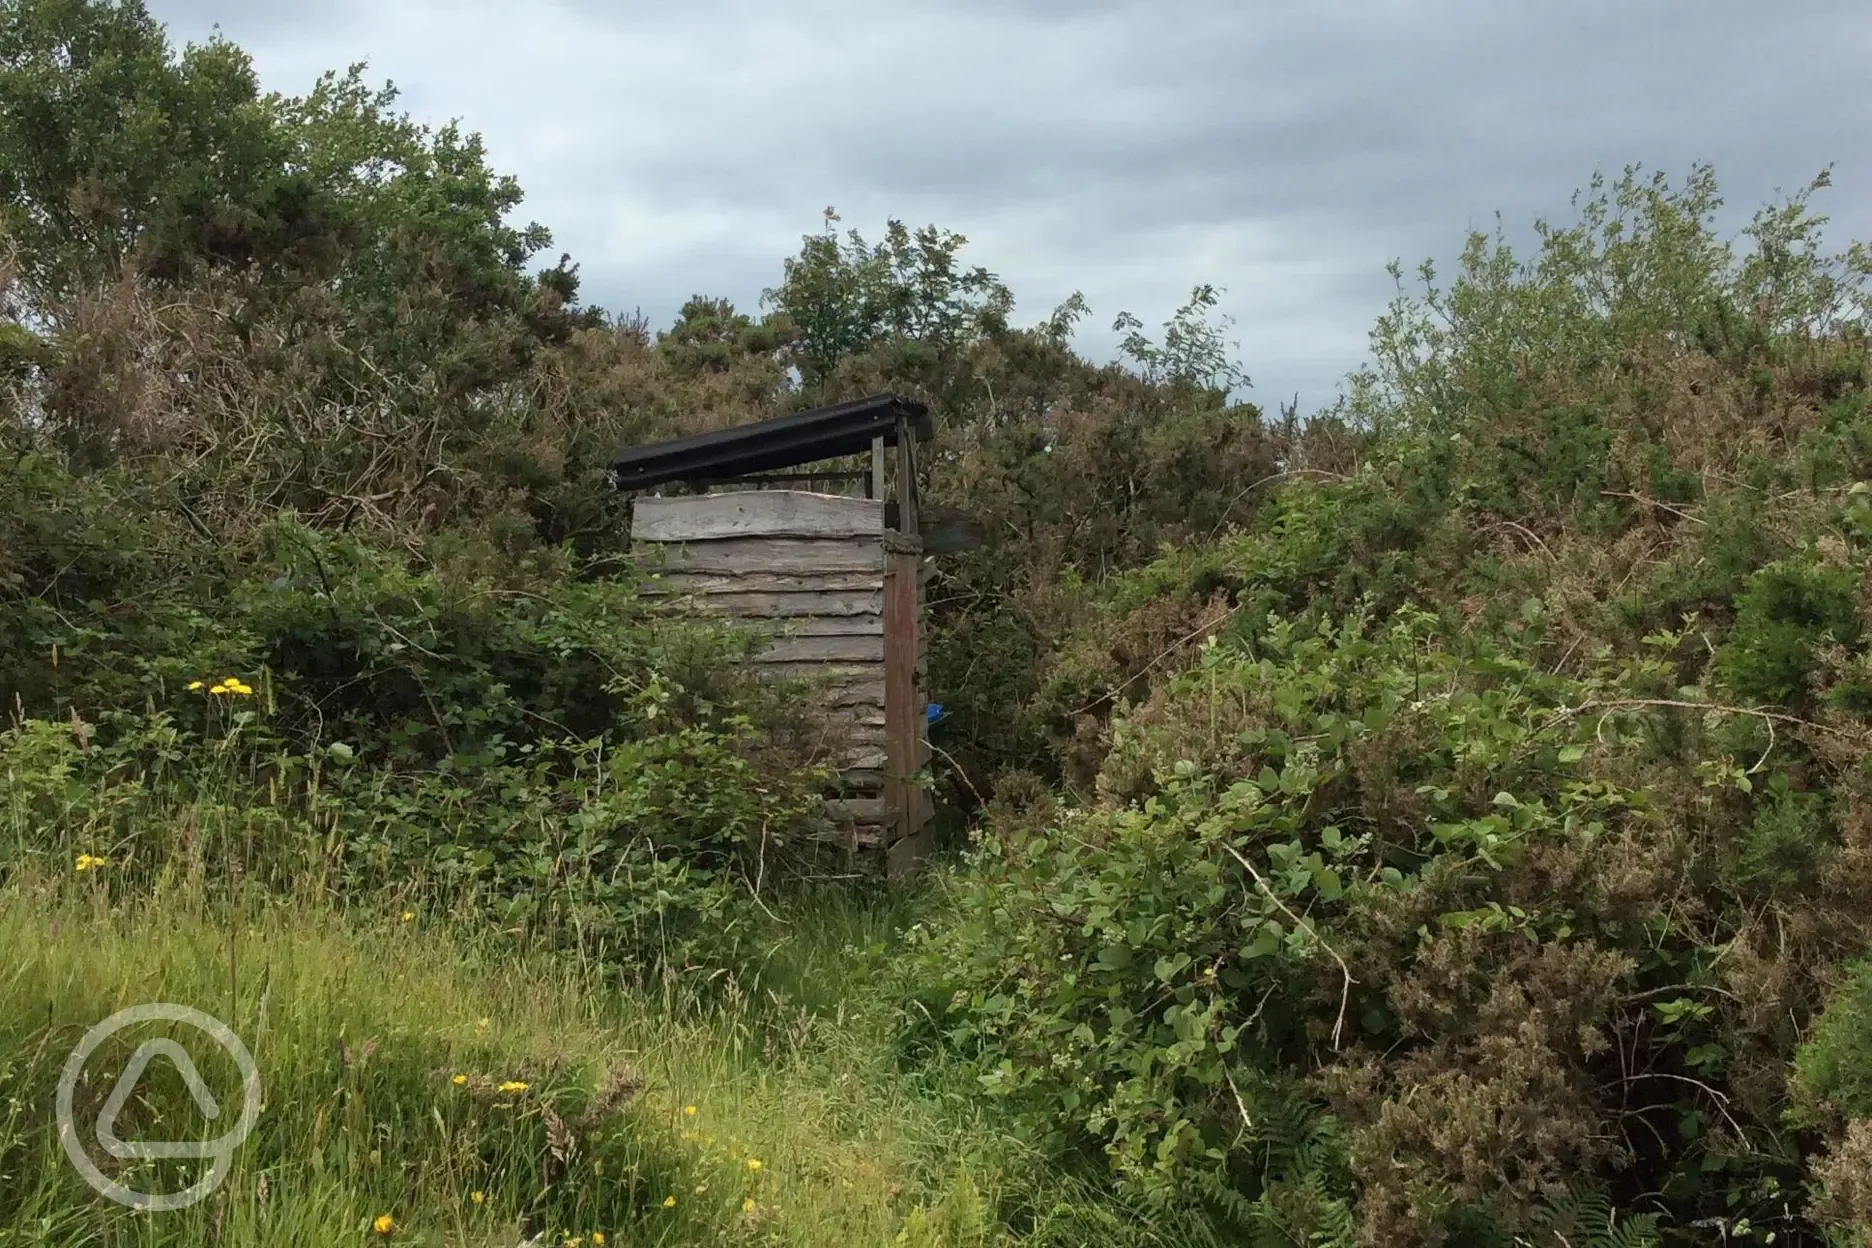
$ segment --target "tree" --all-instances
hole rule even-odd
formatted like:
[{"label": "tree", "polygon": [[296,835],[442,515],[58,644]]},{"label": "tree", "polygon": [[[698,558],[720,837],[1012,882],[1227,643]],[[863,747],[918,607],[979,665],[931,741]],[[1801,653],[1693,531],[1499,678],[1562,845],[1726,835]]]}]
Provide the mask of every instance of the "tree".
[{"label": "tree", "polygon": [[137,0],[21,0],[0,9],[0,221],[19,245],[25,280],[40,306],[125,271],[175,281],[197,265],[317,267],[328,264],[342,228],[314,174],[293,159],[293,145],[274,108],[260,97],[250,60],[239,48],[217,38],[173,56],[161,28]]},{"label": "tree", "polygon": [[966,348],[985,336],[1005,331],[1014,300],[1005,286],[985,267],[961,268],[956,256],[967,240],[963,235],[930,225],[912,232],[900,220],[889,221],[883,240],[872,246],[854,229],[842,241],[834,228],[840,217],[828,207],[822,234],[805,236],[800,254],[785,261],[782,284],[764,293],[762,302],[784,317],[795,336],[789,357],[809,395],[822,391],[843,363],[878,347],[889,346],[908,363],[952,365]]}]

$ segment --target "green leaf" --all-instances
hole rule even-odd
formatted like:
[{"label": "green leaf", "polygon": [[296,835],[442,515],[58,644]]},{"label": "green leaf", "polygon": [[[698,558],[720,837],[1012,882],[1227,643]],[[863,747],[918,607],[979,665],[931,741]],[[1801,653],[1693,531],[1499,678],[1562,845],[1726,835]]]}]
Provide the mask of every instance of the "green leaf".
[{"label": "green leaf", "polygon": [[1158,980],[1168,983],[1190,965],[1191,961],[1190,955],[1186,953],[1179,953],[1173,956],[1161,957],[1155,961],[1154,972]]}]

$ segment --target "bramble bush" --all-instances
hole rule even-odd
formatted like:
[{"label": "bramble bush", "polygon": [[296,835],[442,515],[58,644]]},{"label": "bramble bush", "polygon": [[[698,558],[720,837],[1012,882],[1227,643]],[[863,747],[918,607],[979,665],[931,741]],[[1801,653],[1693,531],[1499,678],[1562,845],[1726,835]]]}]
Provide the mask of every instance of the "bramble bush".
[{"label": "bramble bush", "polygon": [[[954,888],[955,918],[928,931],[919,968],[943,1043],[972,1055],[982,1086],[1046,1126],[1059,1148],[1102,1151],[1121,1181],[1169,1200],[1196,1197],[1274,1243],[1357,1224],[1364,1242],[1499,1242],[1559,1225],[1571,1185],[1662,1193],[1671,1213],[1785,1227],[1777,1201],[1799,1185],[1798,1152],[1776,1119],[1776,1071],[1797,1035],[1760,1030],[1776,1014],[1811,1017],[1825,992],[1825,969],[1863,946],[1867,861],[1847,830],[1866,818],[1858,801],[1755,783],[1729,749],[1760,736],[1681,679],[1676,652],[1686,634],[1654,637],[1651,658],[1602,658],[1586,676],[1556,676],[1530,661],[1540,629],[1513,647],[1441,632],[1430,614],[1407,610],[1385,623],[1351,618],[1302,630],[1276,619],[1254,641],[1211,643],[1193,667],[1114,719],[1097,805],[1037,819],[993,818]],[[1750,863],[1791,864],[1774,826],[1800,825],[1810,870],[1796,880],[1767,877]],[[1762,916],[1797,906],[1806,913],[1765,929]]]}]

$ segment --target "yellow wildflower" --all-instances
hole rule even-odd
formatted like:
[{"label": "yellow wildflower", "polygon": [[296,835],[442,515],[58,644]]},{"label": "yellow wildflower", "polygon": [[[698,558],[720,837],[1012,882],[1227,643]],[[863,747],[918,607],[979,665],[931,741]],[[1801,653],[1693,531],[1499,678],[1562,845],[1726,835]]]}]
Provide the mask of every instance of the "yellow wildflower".
[{"label": "yellow wildflower", "polygon": [[458,1073],[452,1076],[451,1082],[456,1086],[462,1086],[466,1084],[468,1077],[464,1074]]},{"label": "yellow wildflower", "polygon": [[475,1190],[470,1193],[470,1199],[472,1203],[478,1206],[484,1203],[485,1199],[485,1193],[480,1190]]},{"label": "yellow wildflower", "polygon": [[756,1202],[752,1197],[748,1197],[743,1200],[742,1210],[744,1214],[752,1214],[756,1207]]},{"label": "yellow wildflower", "polygon": [[662,1203],[664,1208],[672,1208],[676,1206],[677,1202],[676,1198],[673,1194],[666,1197]]},{"label": "yellow wildflower", "polygon": [[695,1105],[689,1105],[684,1107],[682,1112],[685,1116],[692,1117],[696,1116],[698,1110]]},{"label": "yellow wildflower", "polygon": [[599,1231],[594,1231],[591,1236],[593,1245],[597,1248],[603,1248],[606,1242],[606,1238],[603,1232]]},{"label": "yellow wildflower", "polygon": [[386,1236],[392,1233],[395,1227],[394,1219],[390,1214],[386,1213],[377,1217],[372,1224],[373,1229],[377,1234]]},{"label": "yellow wildflower", "polygon": [[503,1094],[512,1094],[526,1091],[529,1085],[524,1081],[508,1080],[499,1085],[498,1091]]},{"label": "yellow wildflower", "polygon": [[108,865],[106,858],[85,853],[77,857],[74,868],[76,872],[83,872]]},{"label": "yellow wildflower", "polygon": [[400,916],[402,923],[410,923],[415,917],[414,912],[405,910]]},{"label": "yellow wildflower", "polygon": [[752,1172],[758,1172],[762,1167],[762,1163],[758,1158],[749,1157],[746,1162],[747,1169]]},{"label": "yellow wildflower", "polygon": [[198,691],[204,688],[204,682],[200,680],[195,680],[188,683],[185,687],[187,691],[191,692]]},{"label": "yellow wildflower", "polygon": [[224,695],[229,692],[228,688],[223,684],[218,683],[209,689],[210,695]]}]

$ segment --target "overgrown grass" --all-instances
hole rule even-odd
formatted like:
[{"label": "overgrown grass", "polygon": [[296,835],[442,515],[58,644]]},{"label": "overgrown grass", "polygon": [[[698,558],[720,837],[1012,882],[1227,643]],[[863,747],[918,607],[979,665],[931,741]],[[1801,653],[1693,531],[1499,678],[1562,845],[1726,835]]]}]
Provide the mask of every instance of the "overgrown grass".
[{"label": "overgrown grass", "polygon": [[[919,1204],[951,1205],[977,1186],[985,1208],[999,1182],[993,1139],[961,1101],[922,1093],[895,1074],[864,993],[826,1014],[797,1009],[777,992],[726,985],[718,1002],[631,987],[577,956],[515,953],[498,937],[406,920],[365,920],[306,903],[253,906],[231,919],[179,895],[112,905],[101,877],[92,871],[65,881],[15,880],[0,892],[0,944],[18,954],[0,987],[0,1242],[48,1244],[326,1245],[369,1237],[382,1214],[395,1220],[394,1242],[513,1245],[532,1235],[613,1244],[891,1244]],[[184,1003],[223,1018],[249,1045],[263,1074],[265,1111],[219,1193],[187,1210],[139,1215],[96,1196],[62,1154],[53,1122],[54,1090],[67,1053],[94,1022],[146,1000]],[[179,1079],[156,1062],[118,1129],[121,1138],[213,1138],[228,1124],[201,1121]],[[865,962],[844,943],[876,920],[856,911],[797,925],[814,940],[776,948],[775,978],[826,983],[834,961]],[[84,1138],[130,1047],[163,1032],[140,1027],[121,1033],[90,1060],[77,1097]],[[120,1180],[144,1190],[175,1190],[193,1181],[200,1162],[143,1163]],[[238,1089],[232,1067],[185,1030],[176,1032],[215,1089]]]}]

